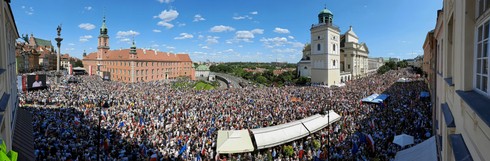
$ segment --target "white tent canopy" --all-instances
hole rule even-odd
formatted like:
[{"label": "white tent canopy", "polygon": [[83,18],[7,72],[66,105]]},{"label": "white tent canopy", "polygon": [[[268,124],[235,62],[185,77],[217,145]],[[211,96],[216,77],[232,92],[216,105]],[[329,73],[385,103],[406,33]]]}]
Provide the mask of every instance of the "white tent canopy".
[{"label": "white tent canopy", "polygon": [[[340,115],[331,110],[325,115],[317,114],[303,119],[284,124],[262,128],[255,129],[251,129],[254,136],[257,147],[257,149],[262,149],[276,146],[296,140],[307,136],[326,127],[329,123],[331,124],[341,119]],[[218,131],[217,152],[221,154],[234,153],[242,153],[254,151],[254,147],[250,136],[247,130],[243,130],[223,131]]]},{"label": "white tent canopy", "polygon": [[251,130],[254,135],[257,147],[257,149],[262,149],[272,147],[279,145],[299,139],[317,131],[327,126],[329,117],[331,124],[340,119],[340,115],[339,115],[332,110],[326,113],[331,116],[317,114],[304,119],[280,125],[263,128],[255,129]]},{"label": "white tent canopy", "polygon": [[217,148],[217,152],[222,154],[225,153],[225,154],[230,153],[239,153],[252,152],[254,149],[251,138],[248,132],[248,130],[244,130],[224,131],[220,131],[222,130],[218,131]]},{"label": "white tent canopy", "polygon": [[395,157],[395,161],[417,161],[421,160],[426,161],[437,161],[437,150],[436,145],[435,138],[434,136],[430,138],[419,144],[408,149],[403,150],[398,152]]},{"label": "white tent canopy", "polygon": [[289,123],[273,126],[262,128],[254,129],[250,130],[253,132],[257,146],[258,149],[262,149],[272,147],[283,144],[287,142],[293,141],[309,135],[309,131],[303,125],[300,121],[295,121]]},{"label": "white tent canopy", "polygon": [[331,110],[329,114],[328,112],[326,113],[330,116],[317,114],[307,118],[300,120],[310,132],[310,133],[314,133],[326,127],[329,122],[332,123],[337,121],[340,120],[340,115],[339,115],[332,110]]}]

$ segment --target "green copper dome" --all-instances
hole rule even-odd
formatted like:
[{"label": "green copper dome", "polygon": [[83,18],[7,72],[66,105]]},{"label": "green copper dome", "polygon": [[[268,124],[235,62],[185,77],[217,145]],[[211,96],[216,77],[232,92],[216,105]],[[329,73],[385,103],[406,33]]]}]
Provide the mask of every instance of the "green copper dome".
[{"label": "green copper dome", "polygon": [[319,14],[332,14],[333,16],[333,13],[329,10],[325,8],[321,11],[320,12]]}]

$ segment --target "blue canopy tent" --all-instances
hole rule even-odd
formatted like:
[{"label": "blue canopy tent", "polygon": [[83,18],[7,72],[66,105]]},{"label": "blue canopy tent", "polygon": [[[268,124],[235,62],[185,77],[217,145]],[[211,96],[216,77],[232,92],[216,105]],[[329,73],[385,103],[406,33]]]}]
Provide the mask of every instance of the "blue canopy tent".
[{"label": "blue canopy tent", "polygon": [[390,96],[387,94],[379,94],[375,93],[367,97],[362,99],[361,101],[364,103],[373,103],[377,104],[382,103]]}]

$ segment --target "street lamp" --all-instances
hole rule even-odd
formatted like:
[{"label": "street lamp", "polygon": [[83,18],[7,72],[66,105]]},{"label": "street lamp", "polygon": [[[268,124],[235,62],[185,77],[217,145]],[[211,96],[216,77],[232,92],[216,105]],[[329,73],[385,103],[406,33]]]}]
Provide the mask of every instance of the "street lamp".
[{"label": "street lamp", "polygon": [[330,157],[330,122],[329,115],[330,111],[328,108],[327,113],[327,122],[328,126],[327,137],[328,142],[327,143],[327,160],[331,160],[329,159]]},{"label": "street lamp", "polygon": [[106,108],[106,109],[110,107],[110,106],[106,100],[102,102],[102,98],[100,98],[99,108],[98,127],[98,132],[96,145],[97,147],[97,161],[101,160],[100,159],[100,143],[101,135],[100,137],[101,133],[101,120],[102,112],[102,108]]}]

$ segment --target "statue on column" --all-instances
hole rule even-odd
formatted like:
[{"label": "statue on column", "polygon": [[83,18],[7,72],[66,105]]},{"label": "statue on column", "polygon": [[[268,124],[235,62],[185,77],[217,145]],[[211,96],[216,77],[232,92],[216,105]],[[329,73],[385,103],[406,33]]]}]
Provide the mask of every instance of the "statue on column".
[{"label": "statue on column", "polygon": [[62,29],[61,26],[63,25],[59,24],[61,25],[58,25],[57,30],[57,35],[60,36],[60,33]]}]

